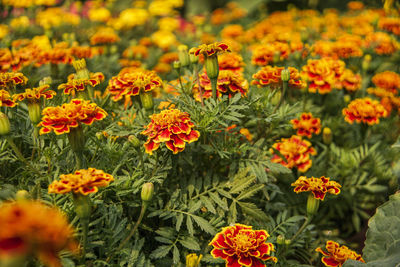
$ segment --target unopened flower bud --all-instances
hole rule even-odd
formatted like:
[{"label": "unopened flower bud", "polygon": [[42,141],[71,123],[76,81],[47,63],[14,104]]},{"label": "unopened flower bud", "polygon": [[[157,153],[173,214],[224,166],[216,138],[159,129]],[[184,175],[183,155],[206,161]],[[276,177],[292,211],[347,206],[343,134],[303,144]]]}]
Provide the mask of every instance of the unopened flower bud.
[{"label": "unopened flower bud", "polygon": [[198,267],[203,256],[203,255],[200,254],[198,257],[195,253],[191,253],[193,254],[188,254],[186,257],[186,267]]},{"label": "unopened flower bud", "polygon": [[273,57],[273,61],[274,63],[278,63],[281,59],[280,56],[280,52],[279,51],[275,51]]},{"label": "unopened flower bud", "polygon": [[185,45],[181,45],[179,46],[178,47],[178,53],[179,61],[181,62],[181,66],[184,67],[189,65],[190,61],[189,55],[188,52],[188,47]]},{"label": "unopened flower bud", "polygon": [[95,135],[98,140],[102,140],[104,135],[103,134],[102,132],[96,132],[96,134]]},{"label": "unopened flower bud", "polygon": [[179,70],[181,67],[181,62],[179,61],[174,61],[173,63],[173,67],[175,70]]},{"label": "unopened flower bud", "polygon": [[0,135],[6,135],[10,133],[10,123],[8,118],[6,114],[5,114],[0,111]]},{"label": "unopened flower bud", "polygon": [[198,63],[198,57],[191,53],[189,55],[190,63],[194,64]]},{"label": "unopened flower bud", "polygon": [[349,103],[351,100],[351,96],[346,94],[345,96],[344,94],[344,99],[345,103]]},{"label": "unopened flower bud", "polygon": [[24,190],[18,190],[16,193],[16,200],[22,201],[20,200],[25,200],[29,199],[29,195],[28,191]]},{"label": "unopened flower bud", "polygon": [[76,71],[76,75],[78,79],[89,79],[90,76],[89,73],[88,69],[86,67],[86,63],[85,59],[80,59],[72,62],[73,66],[74,67]]},{"label": "unopened flower bud", "polygon": [[307,214],[310,218],[311,217],[317,213],[319,207],[320,201],[321,200],[316,199],[312,193],[310,193],[307,202]]},{"label": "unopened flower bud", "polygon": [[151,201],[154,193],[154,187],[153,183],[145,183],[142,187],[141,193],[141,197],[142,201],[147,203]]},{"label": "unopened flower bud", "polygon": [[134,135],[129,135],[128,140],[132,145],[132,146],[136,148],[140,147],[140,140]]},{"label": "unopened flower bud", "polygon": [[52,83],[52,79],[49,75],[48,77],[44,77],[43,79],[39,81],[39,86],[47,85],[51,85]]},{"label": "unopened flower bud", "polygon": [[213,79],[217,79],[219,74],[219,70],[218,59],[217,55],[211,55],[213,56],[207,57],[205,58],[205,62],[204,62],[208,78],[211,80]]},{"label": "unopened flower bud", "polygon": [[39,123],[41,119],[41,109],[40,104],[35,102],[30,102],[32,103],[28,103],[28,111],[29,117],[32,123],[35,125]]},{"label": "unopened flower bud", "polygon": [[271,99],[271,104],[276,105],[279,103],[281,96],[281,91],[276,91],[272,98]]},{"label": "unopened flower bud", "polygon": [[323,130],[323,136],[322,134],[324,144],[328,145],[331,144],[332,140],[332,132],[330,128],[326,127]]},{"label": "unopened flower bud", "polygon": [[290,79],[290,73],[289,69],[284,68],[286,69],[282,70],[281,75],[281,80],[284,82],[288,82]]},{"label": "unopened flower bud", "polygon": [[372,56],[368,54],[364,56],[362,63],[362,67],[363,71],[368,71],[370,67],[370,63],[372,58],[370,57]]},{"label": "unopened flower bud", "polygon": [[289,246],[291,244],[291,240],[290,239],[286,239],[285,242],[284,242],[286,246]]},{"label": "unopened flower bud", "polygon": [[83,220],[87,220],[90,218],[91,212],[91,205],[90,198],[87,196],[77,193],[78,194],[73,194],[73,199],[75,210],[76,213],[79,218]]},{"label": "unopened flower bud", "polygon": [[282,235],[278,235],[277,240],[277,244],[282,245],[285,243],[285,239]]},{"label": "unopened flower bud", "polygon": [[141,102],[144,108],[148,110],[152,109],[154,105],[153,101],[153,97],[151,92],[144,92],[140,94],[140,96]]}]

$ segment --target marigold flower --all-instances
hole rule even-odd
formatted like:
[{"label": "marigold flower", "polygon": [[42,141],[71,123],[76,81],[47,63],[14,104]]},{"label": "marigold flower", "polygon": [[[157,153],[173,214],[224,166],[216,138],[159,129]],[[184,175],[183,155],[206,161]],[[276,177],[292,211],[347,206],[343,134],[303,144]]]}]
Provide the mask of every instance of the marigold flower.
[{"label": "marigold flower", "polygon": [[300,176],[295,182],[290,185],[295,186],[294,191],[297,193],[311,191],[315,199],[324,200],[326,193],[338,195],[340,192],[341,185],[334,181],[330,181],[330,178],[323,176],[319,178],[311,177],[313,178],[308,178],[304,176]]},{"label": "marigold flower", "polygon": [[80,99],[72,99],[70,103],[66,103],[61,106],[51,107],[46,107],[42,112],[43,116],[41,122],[37,125],[42,127],[40,130],[40,134],[45,134],[49,133],[53,131],[58,135],[65,133],[69,133],[72,128],[76,128],[82,123],[87,125],[91,125],[94,121],[103,119],[108,115],[105,111],[94,103]]},{"label": "marigold flower", "polygon": [[234,224],[236,225],[222,228],[221,232],[217,234],[209,244],[214,247],[210,254],[215,258],[223,258],[226,262],[226,267],[250,266],[255,267],[267,266],[261,262],[271,260],[276,263],[277,259],[269,254],[274,251],[274,244],[265,242],[270,235],[264,230],[253,230],[252,226],[248,226],[241,224]]},{"label": "marigold flower", "polygon": [[107,27],[109,28],[102,28],[97,31],[92,37],[91,35],[90,41],[91,45],[103,44],[112,44],[117,42],[121,39],[119,37],[115,32],[114,30],[115,29]]},{"label": "marigold flower", "polygon": [[116,76],[112,77],[109,82],[107,89],[112,96],[113,101],[117,101],[121,99],[125,96],[133,96],[138,95],[142,92],[148,92],[160,87],[162,87],[162,80],[154,71],[150,71],[141,69],[137,69],[125,73],[121,73]]},{"label": "marigold flower", "polygon": [[282,159],[278,154],[273,154],[271,161],[275,163],[279,163],[284,166],[291,169],[295,167],[301,172],[306,172],[312,165],[312,160],[310,159],[310,155],[316,155],[316,152],[309,141],[303,140],[300,136],[294,135],[289,138],[282,138],[280,142],[276,142],[270,150],[271,153],[274,153],[274,149],[278,150],[285,159]]},{"label": "marigold flower", "polygon": [[346,246],[342,245],[343,246],[339,246],[339,244],[333,241],[329,240],[326,244],[326,248],[327,252],[323,251],[322,248],[319,247],[315,250],[323,254],[323,256],[321,260],[324,265],[328,267],[341,267],[344,263],[346,261],[349,259],[366,263],[365,262],[362,257],[362,256],[351,250]]},{"label": "marigold flower", "polygon": [[73,56],[69,47],[69,44],[65,42],[59,42],[61,43],[56,43],[53,47],[47,50],[41,50],[38,55],[35,62],[35,66],[39,67],[40,66],[50,63],[55,64],[71,64],[73,60]]},{"label": "marigold flower", "polygon": [[311,113],[302,113],[299,119],[295,119],[291,120],[292,126],[293,124],[293,129],[297,129],[297,135],[300,136],[305,136],[309,138],[311,138],[313,133],[318,135],[321,131],[321,123],[319,118],[314,118]]},{"label": "marigold flower", "polygon": [[[234,71],[228,70],[221,70],[218,77],[217,84],[217,97],[220,97],[222,95],[227,95],[230,97],[239,92],[242,96],[246,96],[249,89],[249,84],[244,78],[242,74]],[[193,89],[194,96],[196,100],[200,101],[200,97],[205,98],[209,98],[212,96],[212,92],[211,81],[204,71],[199,77],[200,81],[200,85],[201,89],[200,91],[197,83],[194,84]]]},{"label": "marigold flower", "polygon": [[11,97],[8,91],[4,90],[5,89],[0,89],[0,108],[1,106],[14,107],[16,105],[17,105]]},{"label": "marigold flower", "polygon": [[85,91],[87,85],[94,87],[101,83],[104,79],[105,78],[103,74],[99,72],[95,73],[90,73],[90,75],[89,79],[82,79],[78,78],[73,74],[68,76],[68,80],[67,83],[60,84],[58,87],[59,90],[63,90],[64,94],[69,95],[75,96],[75,94],[79,91]]},{"label": "marigold flower", "polygon": [[383,117],[387,117],[387,112],[383,106],[376,100],[371,100],[373,99],[366,97],[368,98],[356,99],[349,103],[348,107],[343,109],[341,113],[345,116],[345,120],[352,125],[354,121],[358,123],[367,123],[368,125],[379,124],[379,118]]},{"label": "marigold flower", "polygon": [[111,15],[111,13],[107,8],[101,7],[99,8],[93,8],[88,11],[88,16],[89,20],[93,21],[102,22],[106,22],[110,19]]},{"label": "marigold flower", "polygon": [[400,75],[394,72],[390,71],[385,71],[380,73],[376,74],[372,77],[372,81],[377,87],[382,88],[383,88],[388,91],[393,93],[397,93],[397,90],[400,89]]},{"label": "marigold flower", "polygon": [[354,92],[360,89],[361,87],[361,76],[358,74],[354,74],[350,69],[346,69],[343,74],[341,78],[342,82],[342,87],[346,90],[352,92]]},{"label": "marigold flower", "polygon": [[194,54],[196,56],[203,55],[207,57],[218,54],[224,52],[231,52],[231,51],[228,45],[222,42],[215,42],[217,43],[207,44],[203,44],[195,48],[190,49],[190,53]]},{"label": "marigold flower", "polygon": [[391,32],[396,35],[400,35],[400,22],[398,18],[396,17],[381,17],[379,20],[378,24],[378,28],[381,29]]},{"label": "marigold flower", "polygon": [[397,51],[399,48],[399,43],[393,38],[388,34],[384,32],[372,32],[365,37],[365,42],[364,46],[368,48],[372,48],[379,55],[390,55]]},{"label": "marigold flower", "polygon": [[153,43],[162,49],[166,51],[173,45],[177,42],[175,34],[169,31],[163,30],[162,30],[154,32],[151,36],[151,39]]},{"label": "marigold flower", "polygon": [[[284,67],[273,67],[268,65],[264,67],[252,76],[254,80],[250,83],[258,87],[271,86],[275,87],[282,86],[282,82],[281,75],[283,69],[284,71]],[[300,88],[305,87],[305,82],[301,80],[300,75],[297,69],[290,66],[288,69],[290,73],[290,77],[288,83],[289,86],[296,88]]]},{"label": "marigold flower", "polygon": [[17,72],[7,72],[3,73],[0,73],[0,87],[1,89],[5,89],[16,86],[16,85],[21,84],[23,85],[27,83],[28,79],[24,75],[24,74]]},{"label": "marigold flower", "polygon": [[43,85],[35,88],[27,88],[24,93],[21,93],[13,95],[14,102],[15,101],[22,101],[26,99],[30,102],[39,102],[40,98],[51,99],[56,95],[56,92],[52,90],[47,90],[51,86],[47,85]]},{"label": "marigold flower", "polygon": [[290,48],[288,44],[283,42],[274,42],[270,44],[256,46],[253,51],[252,60],[253,65],[265,66],[269,64],[274,62],[274,57],[277,57],[278,62],[288,58],[290,53]]},{"label": "marigold flower", "polygon": [[48,192],[51,193],[64,194],[70,192],[77,194],[87,195],[91,193],[95,193],[98,191],[98,187],[104,187],[108,186],[110,182],[114,181],[114,177],[104,171],[93,168],[76,170],[74,174],[64,174],[60,175],[60,180],[55,180],[49,185]]},{"label": "marigold flower", "polygon": [[144,145],[146,152],[151,155],[153,151],[157,150],[161,142],[165,142],[167,148],[175,154],[184,150],[186,143],[191,143],[199,139],[200,133],[194,129],[194,124],[190,120],[189,114],[176,109],[167,109],[169,110],[164,110],[157,114],[150,115],[151,121],[147,126],[145,130],[140,133],[149,137],[148,138]]},{"label": "marigold flower", "polygon": [[0,262],[2,258],[35,255],[44,265],[52,267],[62,267],[60,258],[58,254],[63,250],[67,250],[78,253],[78,245],[73,236],[74,232],[73,228],[68,222],[66,217],[62,212],[55,208],[51,208],[39,202],[23,200],[4,204],[0,206]]},{"label": "marigold flower", "polygon": [[241,55],[237,53],[233,52],[232,53],[219,55],[218,58],[219,70],[227,70],[238,71],[242,72],[245,65],[245,64]]}]

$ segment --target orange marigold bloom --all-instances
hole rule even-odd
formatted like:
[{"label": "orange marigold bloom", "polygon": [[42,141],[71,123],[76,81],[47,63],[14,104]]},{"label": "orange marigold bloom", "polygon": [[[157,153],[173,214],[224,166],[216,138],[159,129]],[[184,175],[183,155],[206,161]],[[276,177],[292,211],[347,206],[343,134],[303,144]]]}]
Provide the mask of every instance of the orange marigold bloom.
[{"label": "orange marigold bloom", "polygon": [[358,1],[351,1],[347,3],[347,6],[349,10],[354,10],[352,11],[358,10],[362,10],[364,8],[364,4],[362,2]]},{"label": "orange marigold bloom", "polygon": [[300,136],[294,135],[289,138],[282,138],[280,142],[276,142],[270,150],[270,152],[274,153],[274,149],[278,150],[285,159],[282,159],[278,154],[273,154],[271,161],[275,163],[279,163],[284,166],[291,169],[295,167],[301,172],[306,172],[312,165],[312,160],[310,159],[310,155],[316,155],[316,152],[309,141],[303,140]]},{"label": "orange marigold bloom", "polygon": [[399,43],[393,38],[388,34],[384,32],[372,32],[365,37],[365,46],[368,48],[372,48],[379,55],[390,55],[397,51],[399,48]]},{"label": "orange marigold bloom", "polygon": [[314,118],[311,113],[302,113],[299,119],[294,119],[290,121],[293,125],[293,129],[297,129],[297,135],[300,136],[305,136],[309,138],[311,138],[313,133],[318,135],[321,131],[321,122],[319,118]]},{"label": "orange marigold bloom", "polygon": [[66,42],[62,42],[55,44],[51,49],[41,50],[38,55],[36,59],[35,66],[39,67],[43,65],[48,63],[57,64],[71,64],[74,58],[69,47],[69,44]]},{"label": "orange marigold bloom", "polygon": [[51,99],[56,95],[56,92],[52,90],[47,90],[51,86],[47,85],[43,85],[35,88],[27,88],[24,93],[21,93],[13,95],[14,102],[15,101],[22,101],[26,99],[30,102],[39,102],[40,98]]},{"label": "orange marigold bloom", "polygon": [[393,92],[385,89],[383,88],[379,88],[380,87],[376,88],[368,88],[367,91],[368,93],[376,96],[380,98],[384,98],[386,97],[391,98],[395,96]]},{"label": "orange marigold bloom", "polygon": [[91,45],[104,44],[111,44],[119,41],[120,39],[118,35],[115,32],[113,28],[100,28],[90,39],[90,41]]},{"label": "orange marigold bloom", "polygon": [[242,25],[238,24],[232,24],[224,27],[221,32],[221,37],[224,39],[240,39],[240,37],[244,35],[244,30]]},{"label": "orange marigold bloom", "polygon": [[[270,86],[276,87],[277,86],[282,86],[281,72],[284,70],[284,67],[273,67],[268,65],[264,67],[252,76],[254,80],[250,83],[259,87]],[[300,75],[297,69],[292,67],[288,68],[290,75],[290,79],[289,77],[288,85],[295,88],[300,88],[305,87],[305,82],[301,80]]]},{"label": "orange marigold bloom", "polygon": [[42,121],[37,125],[42,127],[40,130],[40,134],[45,134],[49,133],[53,131],[58,135],[65,133],[69,133],[72,128],[76,128],[82,123],[87,125],[91,125],[95,121],[104,119],[107,115],[106,111],[99,107],[94,103],[80,99],[72,99],[70,103],[66,103],[61,106],[51,107],[46,107],[42,112]]},{"label": "orange marigold bloom", "polygon": [[18,201],[0,205],[0,262],[2,258],[35,255],[45,266],[56,267],[62,267],[60,258],[58,254],[63,250],[67,250],[78,253],[78,244],[73,237],[74,230],[63,213],[59,210],[55,208],[51,208],[37,201]]},{"label": "orange marigold bloom", "polygon": [[75,94],[79,91],[85,91],[87,85],[94,87],[101,83],[104,79],[105,78],[103,74],[100,72],[96,72],[98,73],[90,73],[90,75],[89,79],[81,79],[77,78],[75,74],[68,75],[68,79],[67,83],[60,84],[58,87],[59,90],[63,90],[64,94],[75,96]]},{"label": "orange marigold bloom", "polygon": [[28,80],[27,77],[24,76],[24,74],[17,72],[3,72],[5,73],[0,73],[0,88],[5,89],[16,86],[16,85],[20,84],[24,85],[26,84]]},{"label": "orange marigold bloom", "polygon": [[148,49],[146,46],[142,45],[137,45],[135,46],[131,46],[124,50],[123,54],[121,55],[125,58],[129,58],[144,59],[148,58]]},{"label": "orange marigold bloom", "polygon": [[365,262],[362,257],[362,256],[351,250],[346,246],[343,245],[341,246],[337,243],[333,241],[329,240],[326,244],[326,248],[327,252],[323,251],[322,248],[319,247],[315,250],[323,254],[323,256],[321,260],[324,265],[328,267],[341,267],[344,263],[345,261],[349,259],[366,263]]},{"label": "orange marigold bloom", "polygon": [[381,17],[379,20],[378,24],[378,28],[381,29],[391,32],[396,35],[400,35],[400,21],[398,17]]},{"label": "orange marigold bloom", "polygon": [[146,70],[140,69],[130,70],[128,71],[130,72],[120,73],[109,80],[109,84],[107,88],[108,91],[112,96],[113,101],[117,101],[121,99],[125,96],[133,96],[138,95],[142,92],[148,92],[160,87],[162,87],[162,81],[160,77],[153,71]]},{"label": "orange marigold bloom", "polygon": [[349,103],[348,107],[343,109],[342,113],[345,117],[345,121],[351,124],[355,121],[358,123],[367,123],[368,125],[379,124],[379,117],[387,117],[387,112],[383,106],[376,100],[371,100],[373,99],[366,97],[368,98],[356,99]]},{"label": "orange marigold bloom", "polygon": [[252,64],[262,66],[264,66],[274,62],[274,57],[276,57],[281,61],[288,58],[291,50],[288,44],[283,42],[272,42],[274,43],[263,45],[259,45],[254,48],[252,58]]},{"label": "orange marigold bloom", "polygon": [[376,74],[372,77],[372,81],[377,87],[382,88],[388,91],[393,93],[397,93],[397,90],[400,89],[400,75],[394,72],[390,71],[386,71]]},{"label": "orange marigold bloom", "polygon": [[300,176],[295,182],[290,185],[295,187],[293,191],[297,193],[311,191],[315,199],[324,200],[326,193],[338,195],[340,192],[341,185],[334,181],[330,181],[330,178],[323,176],[319,178],[311,177],[313,178],[308,178],[304,176]]},{"label": "orange marigold bloom", "polygon": [[55,180],[49,185],[48,192],[51,193],[64,194],[70,192],[77,194],[87,195],[91,193],[95,193],[98,191],[98,187],[104,187],[108,186],[110,182],[114,181],[114,177],[104,171],[93,168],[76,170],[74,174],[64,174],[60,175],[60,180]]},{"label": "orange marigold bloom", "polygon": [[157,114],[150,115],[151,121],[147,126],[145,130],[140,133],[149,137],[148,138],[144,145],[146,152],[151,155],[153,151],[157,150],[161,142],[165,142],[167,148],[175,154],[184,150],[186,143],[191,143],[199,139],[200,133],[194,129],[194,124],[190,120],[190,115],[177,109],[167,109],[169,110],[164,110]]},{"label": "orange marigold bloom", "polygon": [[[246,96],[249,89],[248,81],[244,79],[243,74],[235,72],[231,70],[221,70],[218,77],[217,84],[217,97],[220,97],[222,95],[227,95],[230,97],[239,92],[242,96]],[[200,86],[202,90],[199,90],[198,84],[196,82],[193,86],[193,90],[194,96],[196,100],[200,101],[200,97],[205,98],[210,98],[212,95],[212,91],[211,82],[206,73],[207,72],[203,72],[203,73],[199,75],[200,82]]]},{"label": "orange marigold bloom", "polygon": [[0,89],[0,108],[1,106],[14,107],[16,105],[17,105],[11,97],[8,91],[4,90],[5,89]]},{"label": "orange marigold bloom", "polygon": [[19,69],[20,67],[19,61],[19,57],[17,57],[7,48],[0,48],[0,72],[3,72],[11,70],[15,71]]},{"label": "orange marigold bloom", "polygon": [[218,58],[219,70],[227,70],[238,71],[242,72],[245,65],[245,64],[241,55],[237,53],[233,52],[232,53],[226,54],[221,54]]},{"label": "orange marigold bloom", "polygon": [[221,232],[217,233],[213,240],[208,244],[214,247],[210,254],[215,258],[223,258],[226,262],[226,267],[238,267],[242,266],[255,267],[264,267],[267,266],[261,262],[264,261],[271,260],[277,263],[277,258],[270,256],[271,252],[275,251],[273,243],[267,243],[266,241],[269,236],[266,230],[253,230],[251,226],[240,224],[234,224],[236,225],[222,228]]},{"label": "orange marigold bloom", "polygon": [[354,74],[350,69],[346,69],[343,74],[341,78],[342,82],[342,86],[345,90],[349,91],[354,92],[360,89],[361,87],[361,76],[358,74]]},{"label": "orange marigold bloom", "polygon": [[203,44],[195,48],[190,49],[190,53],[194,54],[196,56],[202,55],[210,57],[208,56],[210,56],[218,54],[222,52],[231,52],[231,51],[228,45],[222,42],[215,42],[217,43],[207,44]]}]

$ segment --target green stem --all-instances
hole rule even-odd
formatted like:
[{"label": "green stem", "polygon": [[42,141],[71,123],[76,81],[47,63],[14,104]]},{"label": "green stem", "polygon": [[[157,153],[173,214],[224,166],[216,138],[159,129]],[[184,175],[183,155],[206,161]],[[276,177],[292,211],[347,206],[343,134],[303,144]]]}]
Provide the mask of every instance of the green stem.
[{"label": "green stem", "polygon": [[283,102],[285,95],[286,92],[288,87],[288,82],[286,82],[284,81],[283,83],[281,96],[279,101],[277,105],[277,107],[276,105],[273,111],[273,113],[275,113],[279,107],[280,107]]},{"label": "green stem", "polygon": [[306,219],[303,224],[291,239],[293,241],[301,234],[311,221],[311,217],[306,217]]},{"label": "green stem", "polygon": [[82,231],[82,251],[81,262],[84,263],[85,259],[85,258],[87,247],[88,232],[89,226],[89,220],[87,219],[81,219]]},{"label": "green stem", "polygon": [[217,99],[217,93],[216,95],[217,87],[217,79],[213,78],[215,79],[210,79],[211,83],[212,91],[212,97],[213,99]]},{"label": "green stem", "polygon": [[194,76],[196,80],[198,88],[199,88],[200,95],[201,105],[204,106],[203,97],[203,90],[200,84],[198,68],[198,66],[196,63],[194,66]]},{"label": "green stem", "polygon": [[144,175],[145,172],[145,167],[144,163],[143,154],[140,147],[138,148],[137,149],[139,155],[140,161],[140,162],[142,169]]}]

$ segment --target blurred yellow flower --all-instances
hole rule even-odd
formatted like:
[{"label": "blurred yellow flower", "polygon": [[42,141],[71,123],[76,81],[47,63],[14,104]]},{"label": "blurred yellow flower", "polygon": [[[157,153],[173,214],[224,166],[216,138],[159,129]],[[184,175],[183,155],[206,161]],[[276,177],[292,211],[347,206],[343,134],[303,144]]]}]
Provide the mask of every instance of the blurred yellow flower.
[{"label": "blurred yellow flower", "polygon": [[159,47],[164,50],[168,50],[171,46],[176,44],[177,40],[176,41],[176,37],[172,32],[168,31],[163,31],[159,30],[161,31],[154,32],[151,36],[152,41]]},{"label": "blurred yellow flower", "polygon": [[111,14],[109,10],[103,7],[98,8],[90,9],[88,13],[88,16],[91,21],[102,22],[107,22],[111,16]]},{"label": "blurred yellow flower", "polygon": [[29,18],[26,16],[22,16],[14,18],[10,21],[10,26],[15,29],[22,28],[27,28],[30,24]]},{"label": "blurred yellow flower", "polygon": [[0,40],[2,39],[8,34],[9,30],[8,26],[4,24],[0,24]]}]

